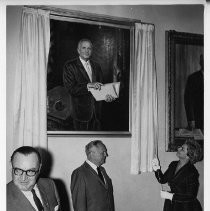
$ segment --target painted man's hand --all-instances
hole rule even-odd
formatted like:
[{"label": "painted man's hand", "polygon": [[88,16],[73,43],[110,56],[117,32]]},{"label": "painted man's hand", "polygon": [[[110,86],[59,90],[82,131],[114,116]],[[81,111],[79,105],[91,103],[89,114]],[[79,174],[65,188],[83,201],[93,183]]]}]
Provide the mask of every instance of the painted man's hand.
[{"label": "painted man's hand", "polygon": [[190,130],[196,129],[195,128],[195,121],[193,119],[192,121],[188,121],[188,126]]},{"label": "painted man's hand", "polygon": [[91,87],[92,88],[96,90],[101,90],[101,86],[103,86],[103,84],[99,82],[94,82],[92,83],[88,83],[87,86],[88,91]]},{"label": "painted man's hand", "polygon": [[112,95],[108,95],[107,93],[105,101],[107,102],[111,102],[115,100],[115,99]]}]

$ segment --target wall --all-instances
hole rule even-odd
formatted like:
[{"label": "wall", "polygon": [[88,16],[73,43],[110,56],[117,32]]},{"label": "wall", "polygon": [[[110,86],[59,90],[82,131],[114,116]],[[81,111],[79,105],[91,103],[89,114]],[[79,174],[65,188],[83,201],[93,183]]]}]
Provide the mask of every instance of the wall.
[{"label": "wall", "polygon": [[[11,155],[15,146],[14,142],[16,142],[12,140],[13,127],[12,122],[12,114],[14,95],[14,88],[15,70],[16,62],[17,64],[18,46],[19,34],[20,26],[21,18],[20,20],[21,14],[21,7],[8,7],[7,5],[6,12],[6,69],[6,109],[6,142],[6,155],[7,161],[9,161]],[[8,167],[7,168],[7,181],[8,179],[8,175],[10,175],[10,164],[7,162]]]},{"label": "wall", "polygon": [[[69,195],[70,177],[72,170],[82,164],[85,159],[84,146],[90,141],[94,139],[101,139],[107,146],[109,155],[107,162],[104,166],[113,181],[115,198],[116,210],[121,211],[134,211],[141,210],[143,211],[162,210],[163,202],[159,195],[160,187],[155,178],[153,173],[143,173],[139,175],[130,175],[130,138],[117,137],[71,136],[69,137],[49,137],[48,142],[49,150],[53,157],[53,167],[51,173],[52,178],[61,178],[65,184]],[[175,153],[165,152],[165,30],[174,30],[182,32],[203,33],[203,6],[186,6],[182,5],[164,6],[142,6],[144,5],[126,6],[119,5],[117,6],[58,6],[61,8],[84,11],[85,12],[93,12],[99,14],[103,14],[122,17],[138,19],[144,22],[154,23],[156,30],[156,59],[158,87],[159,143],[159,155],[163,170],[165,170],[170,162],[176,158]],[[7,162],[13,148],[12,133],[12,118],[11,113],[13,102],[14,71],[18,53],[17,50],[20,22],[21,7],[9,7],[7,13]],[[203,162],[195,164],[200,173],[200,188],[198,196],[199,200],[203,203]],[[8,161],[7,175],[7,180],[11,180],[10,173],[9,162]]]}]

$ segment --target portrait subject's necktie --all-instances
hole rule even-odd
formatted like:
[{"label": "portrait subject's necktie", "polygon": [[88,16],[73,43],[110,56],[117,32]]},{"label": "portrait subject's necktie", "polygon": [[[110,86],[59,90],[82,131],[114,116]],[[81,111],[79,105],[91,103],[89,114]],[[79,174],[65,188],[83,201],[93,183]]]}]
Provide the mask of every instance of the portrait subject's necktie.
[{"label": "portrait subject's necktie", "polygon": [[104,184],[105,184],[104,178],[101,171],[100,167],[97,167],[98,175],[100,179],[101,179]]},{"label": "portrait subject's necktie", "polygon": [[89,62],[86,62],[86,70],[90,80],[92,83],[92,72],[91,67]]},{"label": "portrait subject's necktie", "polygon": [[44,211],[44,209],[40,200],[36,194],[35,190],[33,189],[30,191],[32,192],[34,201],[39,211]]}]

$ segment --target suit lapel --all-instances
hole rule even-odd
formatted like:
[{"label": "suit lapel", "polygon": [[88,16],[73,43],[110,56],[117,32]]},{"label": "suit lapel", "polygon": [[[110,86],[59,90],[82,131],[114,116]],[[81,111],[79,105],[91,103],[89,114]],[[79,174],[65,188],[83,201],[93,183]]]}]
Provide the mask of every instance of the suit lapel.
[{"label": "suit lapel", "polygon": [[108,190],[108,184],[109,178],[106,172],[104,167],[101,167],[101,170],[106,182],[105,185],[105,186]]},{"label": "suit lapel", "polygon": [[88,75],[82,63],[78,57],[77,62],[77,64],[79,68],[79,70],[86,79],[90,82],[89,76]]},{"label": "suit lapel", "polygon": [[42,185],[38,182],[37,185],[41,196],[44,208],[44,210],[49,210],[49,203],[47,198],[47,194],[44,189]]},{"label": "suit lapel", "polygon": [[96,78],[96,72],[95,74],[96,69],[94,63],[90,60],[91,67],[92,71],[92,82],[96,82],[97,81]]},{"label": "suit lapel", "polygon": [[35,209],[31,204],[30,202],[25,196],[14,184],[15,183],[11,183],[13,184],[13,190],[16,197],[17,198],[13,199],[17,201],[17,205],[18,203],[19,205],[20,201],[23,206],[23,210],[33,210],[35,211]]}]

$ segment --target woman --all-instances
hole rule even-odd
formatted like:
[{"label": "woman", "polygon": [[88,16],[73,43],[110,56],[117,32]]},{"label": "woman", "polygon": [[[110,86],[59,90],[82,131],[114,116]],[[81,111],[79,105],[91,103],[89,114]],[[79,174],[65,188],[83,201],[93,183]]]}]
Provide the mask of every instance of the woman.
[{"label": "woman", "polygon": [[202,207],[197,199],[197,194],[199,186],[199,180],[198,182],[199,174],[193,164],[202,159],[202,151],[199,144],[196,142],[191,140],[187,140],[183,146],[179,147],[176,155],[179,159],[179,161],[175,161],[171,162],[164,175],[160,169],[159,162],[156,157],[152,162],[153,170],[155,171],[155,175],[159,183],[163,184],[168,183],[171,190],[170,192],[165,191],[161,191],[161,198],[165,199],[164,207],[163,211],[202,211]]}]

